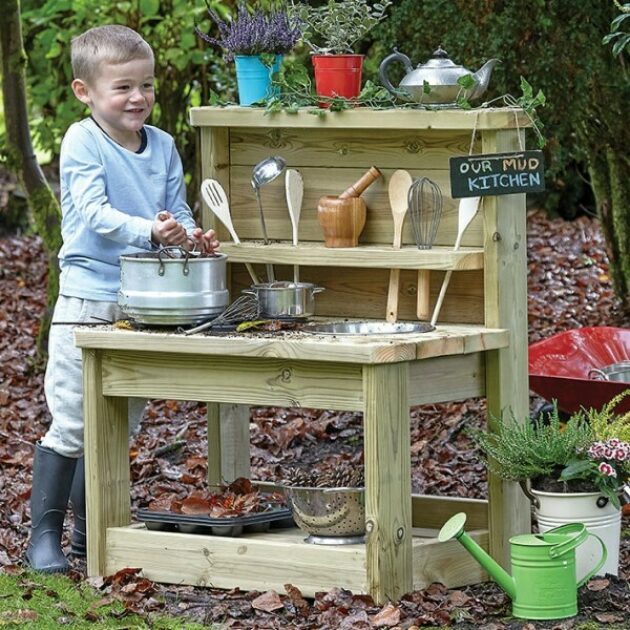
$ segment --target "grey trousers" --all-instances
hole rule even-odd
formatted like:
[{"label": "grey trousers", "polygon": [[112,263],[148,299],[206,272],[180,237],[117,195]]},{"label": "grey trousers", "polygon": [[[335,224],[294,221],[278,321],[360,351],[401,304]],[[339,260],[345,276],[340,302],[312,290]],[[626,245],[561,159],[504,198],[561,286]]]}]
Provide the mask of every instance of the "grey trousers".
[{"label": "grey trousers", "polygon": [[[49,337],[49,354],[45,377],[45,396],[52,418],[52,423],[47,433],[41,441],[41,445],[65,457],[77,458],[83,455],[84,437],[82,356],[81,350],[74,345],[73,327],[71,323],[82,322],[114,321],[125,317],[115,302],[105,302],[65,296],[59,296],[54,312],[53,321]],[[130,434],[137,430],[147,400],[137,399],[129,399],[129,420]]]}]

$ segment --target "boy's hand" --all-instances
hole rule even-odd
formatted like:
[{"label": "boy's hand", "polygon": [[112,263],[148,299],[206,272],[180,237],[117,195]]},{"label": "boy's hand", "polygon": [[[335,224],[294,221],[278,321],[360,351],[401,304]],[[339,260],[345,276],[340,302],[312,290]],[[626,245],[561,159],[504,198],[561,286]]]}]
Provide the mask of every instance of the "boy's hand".
[{"label": "boy's hand", "polygon": [[187,242],[188,238],[186,230],[183,225],[176,221],[168,211],[161,211],[156,217],[151,230],[151,239],[156,244],[165,246],[174,245],[185,246]]},{"label": "boy's hand", "polygon": [[216,238],[214,230],[211,229],[204,233],[202,229],[198,227],[193,230],[192,237],[196,244],[197,248],[204,253],[213,254],[215,250],[219,248],[220,244]]}]

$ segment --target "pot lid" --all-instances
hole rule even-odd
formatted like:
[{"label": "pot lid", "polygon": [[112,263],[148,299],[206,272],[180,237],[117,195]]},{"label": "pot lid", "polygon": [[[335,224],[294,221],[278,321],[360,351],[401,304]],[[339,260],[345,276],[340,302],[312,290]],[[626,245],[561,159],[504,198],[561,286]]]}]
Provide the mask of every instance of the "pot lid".
[{"label": "pot lid", "polygon": [[416,67],[422,68],[441,69],[439,70],[463,68],[461,66],[455,64],[449,57],[447,52],[440,46],[434,51],[430,59],[424,64],[420,64]]}]

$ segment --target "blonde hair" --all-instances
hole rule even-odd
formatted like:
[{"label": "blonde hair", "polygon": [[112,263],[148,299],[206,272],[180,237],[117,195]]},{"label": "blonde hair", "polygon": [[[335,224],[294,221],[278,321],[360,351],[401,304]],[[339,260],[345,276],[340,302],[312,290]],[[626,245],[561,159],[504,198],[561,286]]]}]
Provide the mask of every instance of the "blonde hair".
[{"label": "blonde hair", "polygon": [[108,25],[95,27],[72,39],[71,46],[71,60],[74,78],[90,83],[98,76],[100,63],[120,64],[137,59],[154,59],[153,51],[147,42],[137,33],[128,27],[120,25]]}]

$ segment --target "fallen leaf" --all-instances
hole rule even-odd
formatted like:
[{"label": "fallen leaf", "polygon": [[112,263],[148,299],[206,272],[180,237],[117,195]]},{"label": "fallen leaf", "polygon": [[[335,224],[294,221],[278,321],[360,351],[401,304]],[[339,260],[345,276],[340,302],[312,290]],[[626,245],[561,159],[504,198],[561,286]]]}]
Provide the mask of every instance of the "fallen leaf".
[{"label": "fallen leaf", "polygon": [[392,627],[397,625],[400,621],[401,614],[399,608],[390,603],[388,603],[375,615],[370,619],[376,627]]},{"label": "fallen leaf", "polygon": [[624,616],[620,614],[612,613],[600,612],[594,614],[595,619],[600,622],[608,624],[613,623],[619,623],[624,621]]},{"label": "fallen leaf", "polygon": [[610,581],[604,577],[600,579],[594,579],[589,581],[587,585],[588,590],[596,592],[601,591],[609,587]]},{"label": "fallen leaf", "polygon": [[284,606],[277,592],[273,590],[269,590],[253,600],[251,604],[254,609],[270,612],[284,608]]}]

